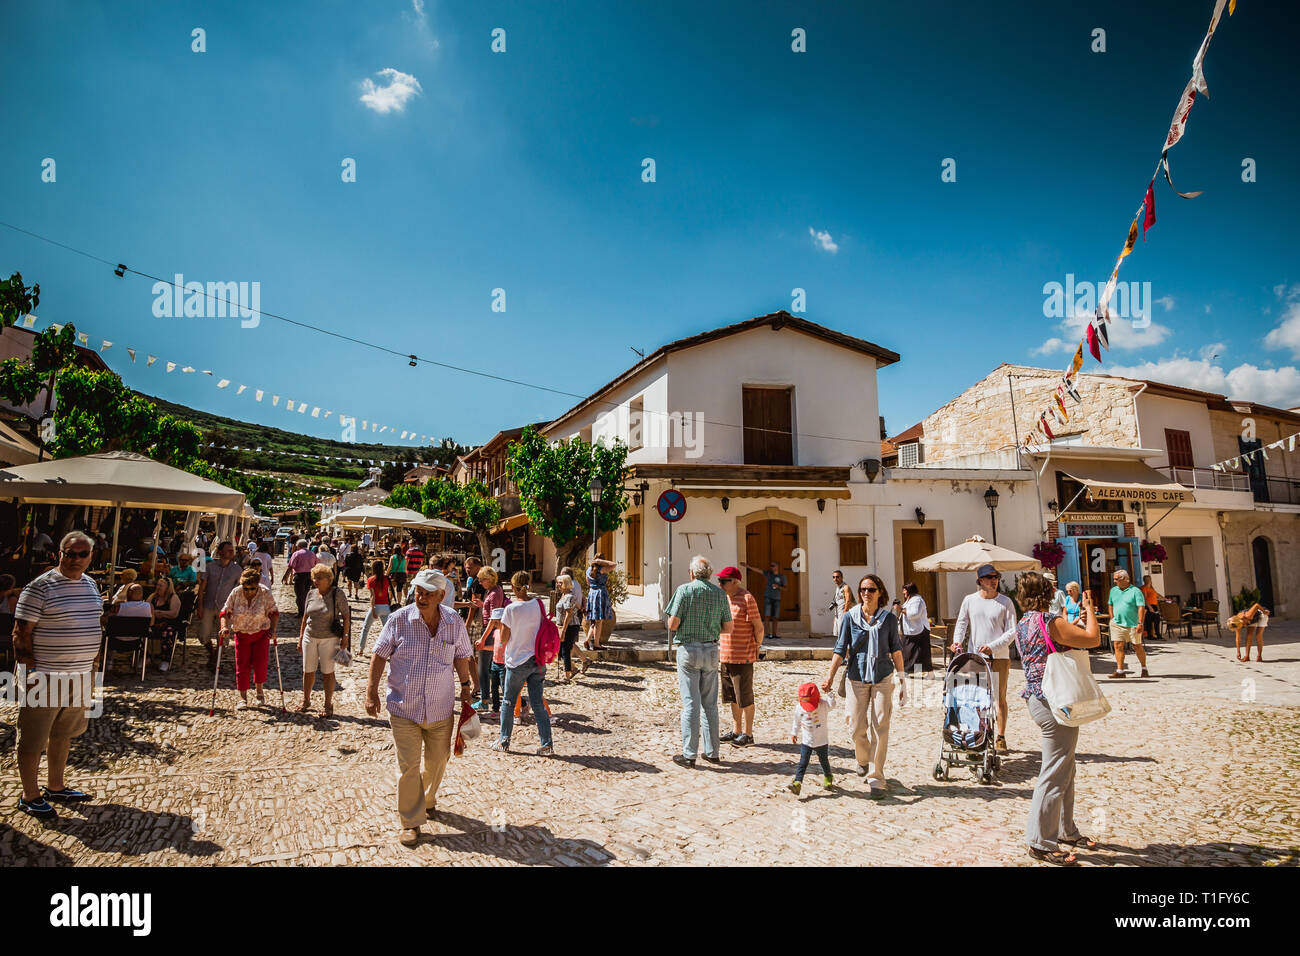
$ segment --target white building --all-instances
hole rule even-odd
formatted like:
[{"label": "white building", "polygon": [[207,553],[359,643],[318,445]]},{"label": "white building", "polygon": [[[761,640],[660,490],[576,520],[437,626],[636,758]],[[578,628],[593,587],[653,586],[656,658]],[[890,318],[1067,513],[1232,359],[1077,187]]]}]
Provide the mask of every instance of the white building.
[{"label": "white building", "polygon": [[[882,469],[876,371],[900,359],[890,350],[781,311],[672,342],[655,351],[542,429],[551,439],[623,440],[630,446],[628,488],[639,488],[619,530],[603,536],[598,548],[626,570],[631,595],[624,608],[644,616],[659,617],[674,587],[687,581],[689,557],[703,554],[717,568],[742,562],[758,570],[777,560],[789,582],[782,604],[783,633],[829,632],[831,626],[832,570],[841,569],[852,586],[869,569],[881,575],[891,595],[915,577],[934,617],[951,617],[973,584],[970,575],[911,575],[910,561],[980,534],[989,539],[992,521],[984,496],[990,487],[998,491],[997,532],[999,544],[1026,552],[1041,537],[1033,472],[1016,467],[1013,455],[979,468]],[[660,494],[673,488],[685,496],[686,516],[673,524],[655,510]],[[540,572],[547,580],[555,574],[555,552],[549,541],[540,541]],[[763,577],[751,570],[745,585],[761,598]]]}]

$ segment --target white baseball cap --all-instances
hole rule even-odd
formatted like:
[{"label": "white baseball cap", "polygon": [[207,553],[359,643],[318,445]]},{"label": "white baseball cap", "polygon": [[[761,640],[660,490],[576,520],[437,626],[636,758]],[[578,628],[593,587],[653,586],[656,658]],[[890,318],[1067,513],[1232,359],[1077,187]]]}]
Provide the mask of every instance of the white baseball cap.
[{"label": "white baseball cap", "polygon": [[426,567],[420,570],[412,581],[412,585],[426,591],[442,591],[445,595],[449,590],[449,584],[446,577],[438,570]]}]

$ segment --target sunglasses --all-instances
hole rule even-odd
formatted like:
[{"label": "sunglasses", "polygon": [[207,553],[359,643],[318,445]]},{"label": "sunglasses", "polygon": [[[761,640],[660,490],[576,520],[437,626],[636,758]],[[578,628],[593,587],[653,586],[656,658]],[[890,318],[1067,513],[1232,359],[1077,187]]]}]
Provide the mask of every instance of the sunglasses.
[{"label": "sunglasses", "polygon": [[74,551],[68,550],[61,552],[67,557],[74,559],[84,559],[90,557],[92,551],[86,550],[78,550]]},{"label": "sunglasses", "polygon": [[875,587],[859,587],[859,593],[877,593],[878,589]]}]

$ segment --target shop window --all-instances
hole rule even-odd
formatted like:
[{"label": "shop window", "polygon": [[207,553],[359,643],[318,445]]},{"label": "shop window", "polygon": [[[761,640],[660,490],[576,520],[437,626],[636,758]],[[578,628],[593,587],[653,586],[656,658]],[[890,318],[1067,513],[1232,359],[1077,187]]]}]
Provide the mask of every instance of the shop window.
[{"label": "shop window", "polygon": [[867,535],[840,535],[839,540],[839,565],[844,566],[853,566],[862,567],[868,565],[867,552]]}]

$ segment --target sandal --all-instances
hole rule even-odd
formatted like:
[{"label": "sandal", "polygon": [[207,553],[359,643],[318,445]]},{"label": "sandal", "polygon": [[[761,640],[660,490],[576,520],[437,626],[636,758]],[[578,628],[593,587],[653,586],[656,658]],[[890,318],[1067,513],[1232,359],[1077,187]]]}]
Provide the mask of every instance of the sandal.
[{"label": "sandal", "polygon": [[1078,866],[1077,857],[1072,853],[1066,853],[1062,851],[1044,851],[1031,847],[1027,849],[1030,855],[1037,860],[1059,866]]},{"label": "sandal", "polygon": [[1075,847],[1082,847],[1086,849],[1094,849],[1099,846],[1099,842],[1083,835],[1081,835],[1074,839],[1059,838],[1057,843]]}]

